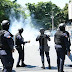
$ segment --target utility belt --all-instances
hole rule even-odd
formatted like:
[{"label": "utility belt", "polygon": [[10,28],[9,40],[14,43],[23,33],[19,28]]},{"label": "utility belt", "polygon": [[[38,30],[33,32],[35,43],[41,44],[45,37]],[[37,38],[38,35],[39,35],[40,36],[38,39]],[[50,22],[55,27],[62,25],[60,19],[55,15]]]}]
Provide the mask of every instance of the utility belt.
[{"label": "utility belt", "polygon": [[62,48],[62,45],[56,44],[55,43],[55,48]]}]

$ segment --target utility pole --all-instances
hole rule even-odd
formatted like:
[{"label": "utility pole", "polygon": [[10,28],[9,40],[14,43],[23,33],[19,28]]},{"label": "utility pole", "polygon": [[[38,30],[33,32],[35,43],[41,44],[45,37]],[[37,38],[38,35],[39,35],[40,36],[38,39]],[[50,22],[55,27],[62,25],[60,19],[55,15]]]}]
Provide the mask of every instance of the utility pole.
[{"label": "utility pole", "polygon": [[53,10],[52,12],[52,18],[51,16],[52,20],[52,32],[54,29],[54,21]]}]

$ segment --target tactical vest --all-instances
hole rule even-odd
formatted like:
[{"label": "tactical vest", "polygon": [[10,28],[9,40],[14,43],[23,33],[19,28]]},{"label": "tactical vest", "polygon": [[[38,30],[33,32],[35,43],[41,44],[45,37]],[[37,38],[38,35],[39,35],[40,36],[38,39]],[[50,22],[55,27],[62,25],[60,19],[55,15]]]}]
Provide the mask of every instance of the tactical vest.
[{"label": "tactical vest", "polygon": [[40,35],[40,39],[39,40],[40,46],[47,46],[47,39],[45,33],[44,35]]},{"label": "tactical vest", "polygon": [[61,31],[57,31],[55,35],[54,40],[55,44],[64,46],[64,39],[63,32]]}]

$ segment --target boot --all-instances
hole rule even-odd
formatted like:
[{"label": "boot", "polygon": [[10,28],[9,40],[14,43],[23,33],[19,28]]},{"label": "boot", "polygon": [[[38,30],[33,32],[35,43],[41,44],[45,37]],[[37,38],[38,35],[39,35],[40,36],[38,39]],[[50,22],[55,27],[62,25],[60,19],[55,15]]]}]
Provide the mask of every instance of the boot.
[{"label": "boot", "polygon": [[22,62],[21,67],[23,67],[27,66],[27,65],[23,63]]},{"label": "boot", "polygon": [[20,65],[16,65],[16,67],[22,67]]},{"label": "boot", "polygon": [[45,69],[45,67],[43,63],[41,68]]},{"label": "boot", "polygon": [[51,69],[51,66],[49,64],[49,69]]}]

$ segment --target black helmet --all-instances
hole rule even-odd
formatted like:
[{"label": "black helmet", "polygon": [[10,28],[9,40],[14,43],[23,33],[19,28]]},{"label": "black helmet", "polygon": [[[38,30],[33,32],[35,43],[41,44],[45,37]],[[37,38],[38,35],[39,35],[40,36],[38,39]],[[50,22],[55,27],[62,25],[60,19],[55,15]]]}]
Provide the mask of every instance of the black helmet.
[{"label": "black helmet", "polygon": [[40,28],[40,33],[44,33],[45,29],[44,28]]},{"label": "black helmet", "polygon": [[7,25],[9,25],[9,21],[7,20],[3,20],[1,24],[2,26]]},{"label": "black helmet", "polygon": [[6,30],[10,29],[9,28],[10,23],[9,22],[8,20],[3,20],[1,24],[2,28]]},{"label": "black helmet", "polygon": [[17,30],[20,32],[18,33],[21,33],[25,30],[22,28]]},{"label": "black helmet", "polygon": [[66,27],[65,23],[61,23],[60,25],[59,23],[59,28],[61,31],[65,31],[65,25]]}]

